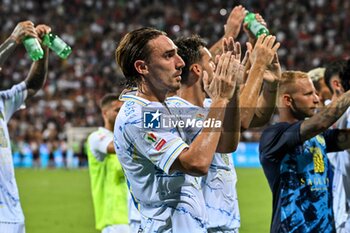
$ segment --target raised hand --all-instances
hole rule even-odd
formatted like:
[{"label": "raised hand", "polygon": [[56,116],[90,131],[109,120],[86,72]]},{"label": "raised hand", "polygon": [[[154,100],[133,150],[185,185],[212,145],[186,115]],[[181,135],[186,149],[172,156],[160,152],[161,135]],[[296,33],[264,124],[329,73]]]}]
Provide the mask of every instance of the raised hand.
[{"label": "raised hand", "polygon": [[241,29],[241,26],[243,21],[246,14],[246,10],[243,6],[239,5],[239,6],[234,7],[230,14],[224,27],[225,29],[225,37],[230,37],[237,38],[238,35]]},{"label": "raised hand", "polygon": [[40,38],[41,38],[46,34],[47,34],[51,32],[51,28],[48,26],[44,24],[39,24],[41,25],[37,25],[35,28],[36,32],[39,37]]},{"label": "raised hand", "polygon": [[257,40],[250,57],[250,61],[253,65],[256,61],[265,65],[270,65],[277,51],[280,46],[279,42],[275,43],[276,39],[276,37],[271,35],[267,36],[265,35],[261,35]]},{"label": "raised hand", "polygon": [[239,42],[234,42],[234,38],[230,37],[228,39],[224,38],[223,43],[223,51],[226,52],[231,51],[234,59],[232,62],[233,68],[233,72],[236,73],[236,78],[239,85],[243,82],[245,67],[249,57],[249,52],[248,49],[242,61],[241,58],[242,55],[241,46]]},{"label": "raised hand", "polygon": [[203,78],[204,84],[204,88],[208,95],[213,99],[223,99],[230,100],[234,93],[236,85],[237,75],[235,69],[237,68],[235,59],[235,55],[230,51],[224,53],[220,56],[218,64],[215,71],[213,79],[209,81],[208,75],[205,71]]},{"label": "raised hand", "polygon": [[[248,23],[244,23],[243,26],[243,31],[247,34],[249,42],[253,44],[251,45],[254,45],[257,39],[253,33],[248,29]],[[267,25],[265,21],[262,16],[258,13],[256,13],[255,16],[256,20],[264,26],[267,27]]]},{"label": "raised hand", "polygon": [[274,56],[273,60],[272,60],[271,64],[267,65],[267,70],[265,70],[263,77],[264,81],[265,81],[272,84],[278,82],[280,82],[279,81],[281,77],[281,68],[278,57],[277,52]]},{"label": "raised hand", "polygon": [[15,28],[10,37],[14,39],[18,45],[19,44],[20,44],[25,37],[33,37],[38,38],[37,32],[36,31],[34,27],[34,24],[30,21],[25,21],[18,23]]}]

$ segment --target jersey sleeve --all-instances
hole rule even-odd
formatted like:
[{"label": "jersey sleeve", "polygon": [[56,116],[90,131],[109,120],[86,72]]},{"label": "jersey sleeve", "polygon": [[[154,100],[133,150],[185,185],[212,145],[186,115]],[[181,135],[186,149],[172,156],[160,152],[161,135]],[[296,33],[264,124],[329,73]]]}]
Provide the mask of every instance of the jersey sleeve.
[{"label": "jersey sleeve", "polygon": [[166,173],[169,174],[170,167],[183,150],[189,146],[178,135],[178,134],[171,129],[153,128],[144,128],[139,121],[129,121],[125,126],[124,131],[124,135],[127,139],[133,146],[139,154],[145,157],[153,163],[153,164]]},{"label": "jersey sleeve", "polygon": [[292,149],[296,146],[302,144],[300,137],[300,128],[302,121],[293,124],[285,123],[279,123],[266,129],[263,133],[261,137],[259,146],[260,156],[271,161],[276,162],[282,160],[287,151]]},{"label": "jersey sleeve", "polygon": [[10,90],[1,91],[0,96],[2,98],[4,105],[4,116],[7,123],[15,111],[17,111],[23,104],[27,96],[27,91],[26,87],[25,82],[22,82],[13,86]]},{"label": "jersey sleeve", "polygon": [[331,152],[335,152],[340,151],[337,141],[338,137],[339,129],[329,129],[331,130],[326,130],[323,134],[323,136],[325,140],[326,145],[327,153]]},{"label": "jersey sleeve", "polygon": [[103,161],[105,157],[106,157],[108,153],[107,152],[108,145],[112,142],[113,144],[113,134],[108,134],[100,130],[91,134],[89,138],[89,146],[95,158],[99,161]]}]

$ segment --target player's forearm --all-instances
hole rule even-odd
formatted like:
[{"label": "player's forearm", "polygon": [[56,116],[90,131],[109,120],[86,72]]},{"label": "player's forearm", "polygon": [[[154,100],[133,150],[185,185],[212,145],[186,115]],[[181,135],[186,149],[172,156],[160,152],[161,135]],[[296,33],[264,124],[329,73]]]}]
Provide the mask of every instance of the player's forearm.
[{"label": "player's forearm", "polygon": [[48,48],[45,48],[44,51],[45,54],[43,59],[41,59],[33,63],[30,70],[28,75],[25,81],[28,90],[28,94],[29,96],[33,96],[40,88],[42,88],[45,82],[47,76],[48,66]]},{"label": "player's forearm", "polygon": [[235,31],[233,30],[229,32],[226,32],[224,36],[219,39],[215,44],[211,46],[209,50],[213,57],[215,58],[216,55],[219,55],[223,53],[223,46],[222,48],[223,39],[226,38],[233,37],[234,40],[237,36]]},{"label": "player's forearm", "polygon": [[4,63],[7,59],[13,52],[17,46],[16,40],[11,37],[9,37],[5,42],[0,45],[0,66],[4,64]]},{"label": "player's forearm", "polygon": [[240,113],[241,125],[243,129],[247,129],[249,126],[251,121],[252,121],[257,105],[258,99],[262,84],[263,80],[263,76],[265,69],[266,66],[262,64],[258,63],[254,63],[251,68],[249,73],[248,78],[243,90],[242,91],[240,97],[240,106],[241,110]]},{"label": "player's forearm", "polygon": [[107,148],[106,149],[108,154],[115,154],[116,153],[113,141],[111,141],[107,146]]},{"label": "player's forearm", "polygon": [[278,86],[278,82],[274,83],[269,83],[265,82],[263,86],[263,90],[261,95],[259,96],[256,110],[253,118],[249,127],[250,128],[263,126],[268,123],[271,117],[274,112],[276,106],[277,94]]},{"label": "player's forearm", "polygon": [[226,108],[225,115],[223,123],[223,128],[218,145],[216,152],[223,153],[229,153],[234,152],[237,148],[239,142],[240,136],[240,126],[241,128],[240,122],[241,124],[240,117],[240,109],[239,105],[240,99],[240,87],[236,86],[235,94],[228,104]]},{"label": "player's forearm", "polygon": [[222,128],[221,128],[225,113],[225,108],[228,102],[227,100],[223,101],[219,100],[213,100],[207,119],[216,124],[209,127],[203,127],[201,132],[190,145],[188,149],[182,152],[179,156],[174,166],[172,166],[172,170],[177,170],[196,176],[202,176],[207,174],[208,170],[213,158],[216,148],[218,144],[221,133]]},{"label": "player's forearm", "polygon": [[213,46],[211,46],[209,50],[213,57],[214,59],[216,55],[222,54],[223,50],[222,49],[222,44],[223,38],[219,39]]},{"label": "player's forearm", "polygon": [[341,96],[338,100],[333,102],[325,107],[321,111],[310,118],[304,121],[301,125],[300,134],[302,142],[303,141],[307,140],[326,130],[338,120],[345,111],[349,108],[350,104],[350,90]]}]

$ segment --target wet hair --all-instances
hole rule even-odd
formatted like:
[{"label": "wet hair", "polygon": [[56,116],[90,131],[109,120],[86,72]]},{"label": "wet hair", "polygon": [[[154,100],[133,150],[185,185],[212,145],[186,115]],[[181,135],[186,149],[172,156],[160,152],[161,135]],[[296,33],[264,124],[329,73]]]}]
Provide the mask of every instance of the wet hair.
[{"label": "wet hair", "polygon": [[182,68],[181,83],[186,83],[188,79],[190,66],[195,63],[200,61],[202,59],[202,55],[200,50],[202,47],[206,47],[207,45],[203,39],[202,39],[197,35],[193,35],[190,37],[181,37],[173,41],[178,48],[178,52],[179,56],[183,59],[185,63],[185,67]]},{"label": "wet hair", "polygon": [[114,101],[119,100],[119,94],[109,93],[105,95],[104,95],[100,101],[99,105],[100,107],[100,109],[102,109],[106,107],[111,103]]},{"label": "wet hair", "polygon": [[151,53],[151,49],[149,45],[149,41],[157,38],[162,35],[166,35],[166,33],[162,31],[152,28],[148,27],[144,27],[130,32],[125,35],[121,40],[115,52],[115,56],[117,64],[119,65],[126,79],[126,83],[127,87],[135,87],[141,80],[140,75],[137,71],[134,66],[135,61],[142,60],[149,61]]},{"label": "wet hair", "polygon": [[344,60],[338,60],[330,63],[325,66],[326,70],[325,69],[324,79],[327,86],[333,95],[333,91],[334,92],[331,86],[331,78],[335,75],[340,75],[344,70],[346,66],[346,61]]}]

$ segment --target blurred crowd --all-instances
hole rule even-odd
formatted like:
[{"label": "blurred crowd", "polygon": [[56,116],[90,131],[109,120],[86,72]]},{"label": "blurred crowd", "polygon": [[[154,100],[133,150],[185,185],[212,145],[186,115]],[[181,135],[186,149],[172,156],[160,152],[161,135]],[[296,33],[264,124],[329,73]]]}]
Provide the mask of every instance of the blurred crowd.
[{"label": "blurred crowd", "polygon": [[[281,45],[279,52],[280,61],[283,70],[289,69],[307,71],[338,58],[345,58],[350,52],[350,26],[350,2],[343,0],[328,0],[292,1],[274,0],[226,1],[216,0],[206,1],[194,0],[190,1],[180,0],[102,0],[98,1],[88,0],[28,0],[24,1],[14,0],[3,0],[0,4],[0,16],[2,25],[0,29],[0,40],[4,41],[17,23],[22,20],[31,20],[36,24],[45,23],[51,26],[53,33],[57,34],[72,47],[73,51],[68,60],[62,60],[52,53],[50,57],[48,81],[45,86],[29,103],[30,107],[16,113],[8,125],[15,150],[21,152],[27,146],[37,155],[41,146],[45,145],[52,157],[55,150],[59,149],[66,153],[67,143],[67,129],[71,127],[86,127],[103,125],[97,102],[106,92],[117,92],[121,90],[124,79],[115,63],[114,51],[119,40],[128,31],[143,26],[152,26],[165,31],[173,38],[183,35],[199,34],[211,45],[223,35],[224,25],[232,8],[240,4],[250,11],[260,13],[266,21],[270,32],[276,36]],[[14,57],[8,59],[0,73],[1,79],[0,88],[4,89],[23,80],[28,72],[31,62],[22,45],[17,50]],[[258,131],[249,131],[243,134],[242,141],[257,141],[259,136]],[[75,145],[74,155],[84,159],[84,145]],[[241,43],[248,40],[242,32],[238,39]]]}]

